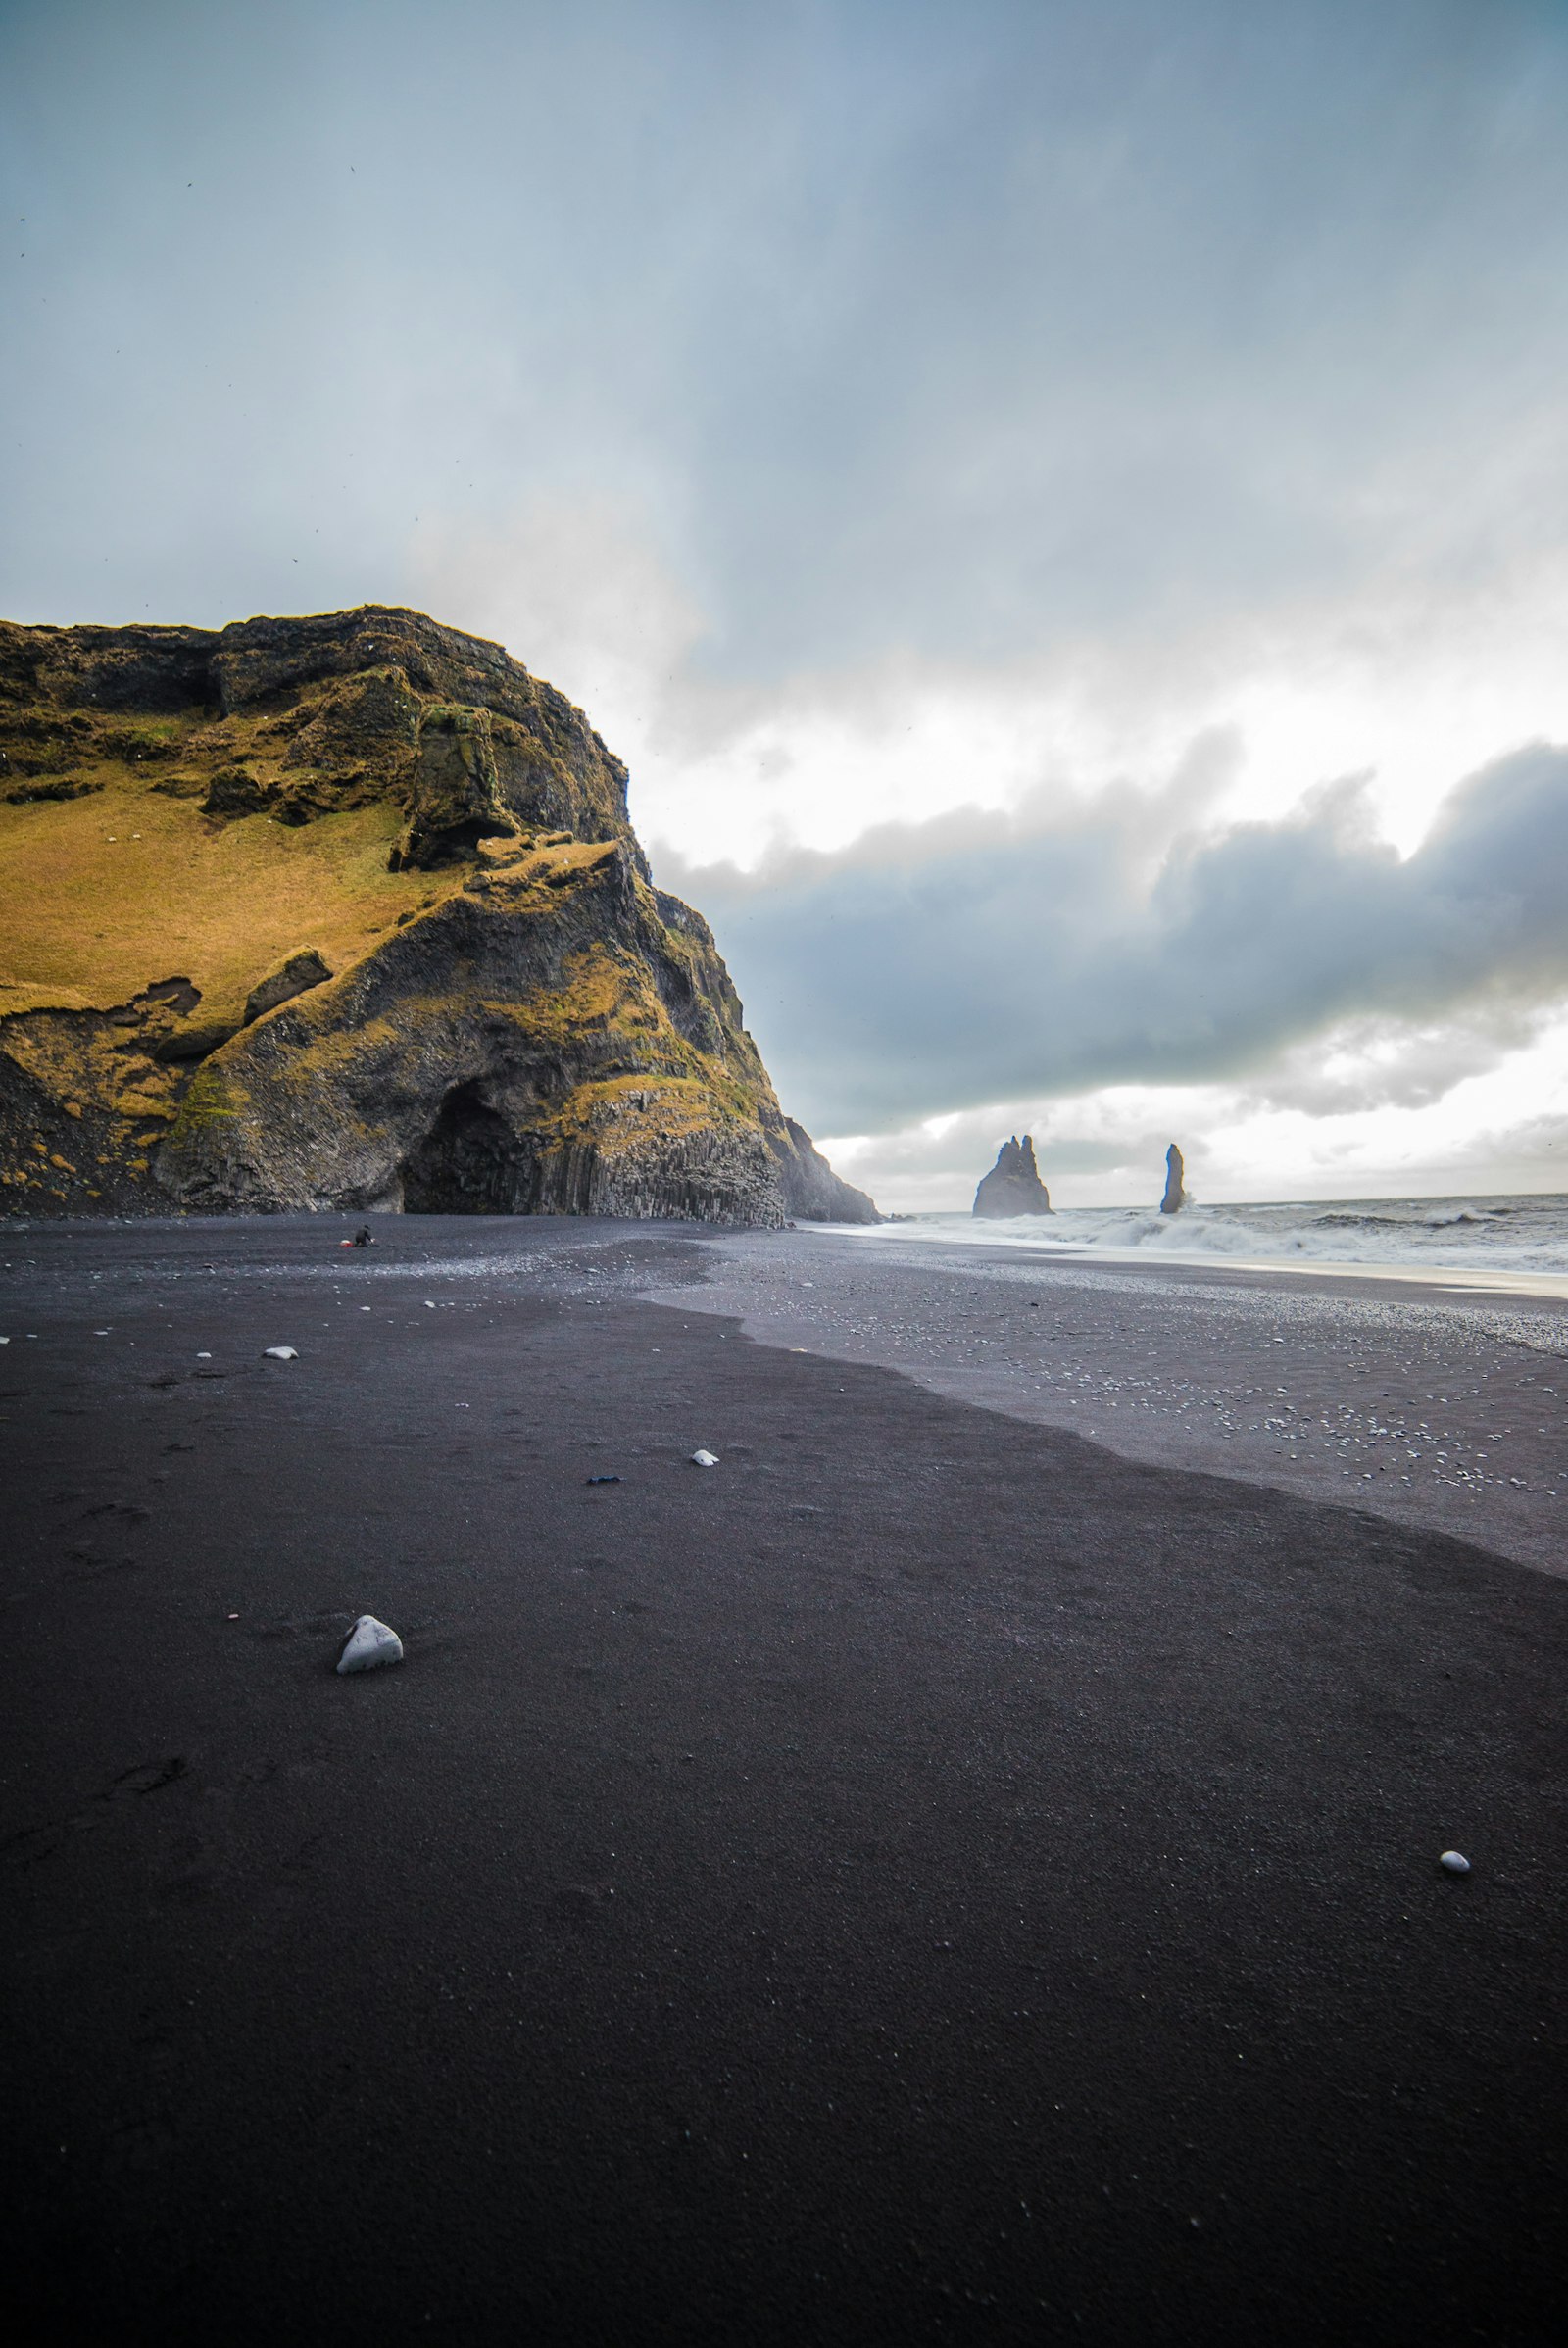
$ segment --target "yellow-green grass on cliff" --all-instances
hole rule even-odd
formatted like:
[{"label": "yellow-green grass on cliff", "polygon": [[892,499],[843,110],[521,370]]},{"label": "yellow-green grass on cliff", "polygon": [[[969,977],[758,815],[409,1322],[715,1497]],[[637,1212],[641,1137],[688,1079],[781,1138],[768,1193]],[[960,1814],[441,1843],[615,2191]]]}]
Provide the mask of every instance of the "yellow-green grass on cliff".
[{"label": "yellow-green grass on cliff", "polygon": [[712,1129],[714,1103],[712,1087],[699,1078],[658,1073],[628,1073],[583,1083],[542,1116],[538,1129],[541,1138],[559,1145],[591,1138],[602,1150],[639,1151],[651,1137],[664,1143]]},{"label": "yellow-green grass on cliff", "polygon": [[[679,1034],[652,982],[646,963],[620,949],[596,944],[567,957],[557,988],[533,990],[514,1005],[489,1005],[496,1014],[513,1017],[532,1036],[564,1050],[578,1049],[597,1033],[612,1053],[617,1047],[662,1081],[691,1080],[706,1087],[715,1105],[742,1119],[756,1114],[759,1094],[767,1084],[760,1062],[749,1066],[746,1053],[733,1068],[725,1056],[726,1038],[714,1022],[715,1050],[704,1051]],[[623,1081],[632,1086],[651,1079],[632,1074]]]},{"label": "yellow-green grass on cliff", "polygon": [[74,802],[0,806],[0,1013],[47,1007],[108,1009],[163,978],[185,977],[202,992],[204,1013],[237,1016],[256,980],[295,950],[314,946],[336,971],[367,953],[404,915],[433,904],[462,885],[463,872],[388,871],[388,855],[402,820],[396,807],[379,804],[292,828],[259,814],[223,824],[204,816],[196,803],[160,794],[146,778],[100,766],[104,790]]}]

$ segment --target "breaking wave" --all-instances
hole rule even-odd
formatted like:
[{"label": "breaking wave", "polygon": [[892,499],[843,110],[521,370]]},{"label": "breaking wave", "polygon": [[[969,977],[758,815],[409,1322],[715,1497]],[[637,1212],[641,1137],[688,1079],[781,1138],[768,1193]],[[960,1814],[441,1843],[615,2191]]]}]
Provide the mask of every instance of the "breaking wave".
[{"label": "breaking wave", "polygon": [[926,1213],[880,1226],[887,1237],[1055,1254],[1109,1253],[1193,1261],[1227,1259],[1240,1262],[1463,1272],[1483,1276],[1568,1276],[1568,1198],[1559,1194],[1472,1199],[1391,1199],[1194,1205],[1169,1218],[1152,1209],[1062,1209],[1050,1216],[979,1221],[964,1213]]}]

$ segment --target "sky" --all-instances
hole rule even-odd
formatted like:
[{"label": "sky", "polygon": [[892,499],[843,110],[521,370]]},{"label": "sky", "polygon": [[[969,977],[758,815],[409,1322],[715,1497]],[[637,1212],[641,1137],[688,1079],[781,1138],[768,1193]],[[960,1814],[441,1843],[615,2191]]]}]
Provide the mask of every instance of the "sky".
[{"label": "sky", "polygon": [[962,1207],[1006,1134],[1029,1129],[1060,1203],[1156,1198],[1171,1138],[1204,1199],[1568,1189],[1568,0],[450,0],[440,12],[396,1],[0,1],[0,611],[18,620],[198,622],[394,602],[495,639],[576,700],[631,768],[632,812],[660,878],[711,921],[785,1105],[885,1207]]}]

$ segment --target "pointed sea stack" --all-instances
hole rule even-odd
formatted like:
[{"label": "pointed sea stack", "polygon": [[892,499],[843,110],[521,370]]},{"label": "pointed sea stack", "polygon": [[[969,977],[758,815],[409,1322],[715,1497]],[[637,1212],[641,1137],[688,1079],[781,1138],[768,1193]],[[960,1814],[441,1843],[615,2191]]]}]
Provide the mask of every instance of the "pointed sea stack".
[{"label": "pointed sea stack", "polygon": [[1052,1213],[1049,1195],[1038,1172],[1031,1137],[1026,1134],[1021,1141],[1014,1135],[1001,1148],[996,1165],[978,1186],[972,1210],[974,1217],[996,1219],[1026,1215],[1042,1215]]},{"label": "pointed sea stack", "polygon": [[1184,1161],[1179,1149],[1174,1143],[1168,1147],[1166,1161],[1166,1182],[1159,1211],[1165,1215],[1172,1215],[1180,1211],[1188,1202],[1184,1188]]}]

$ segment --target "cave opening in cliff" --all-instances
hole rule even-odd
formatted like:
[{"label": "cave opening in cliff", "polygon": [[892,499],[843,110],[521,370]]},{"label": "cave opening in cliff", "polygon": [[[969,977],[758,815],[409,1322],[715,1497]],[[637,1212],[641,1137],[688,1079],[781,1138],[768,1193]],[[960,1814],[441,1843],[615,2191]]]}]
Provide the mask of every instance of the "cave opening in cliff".
[{"label": "cave opening in cliff", "polygon": [[445,1097],[434,1124],[410,1154],[403,1168],[405,1212],[505,1214],[518,1211],[528,1194],[528,1171],[516,1135],[501,1116],[482,1100],[478,1085],[472,1083],[456,1088]]}]

